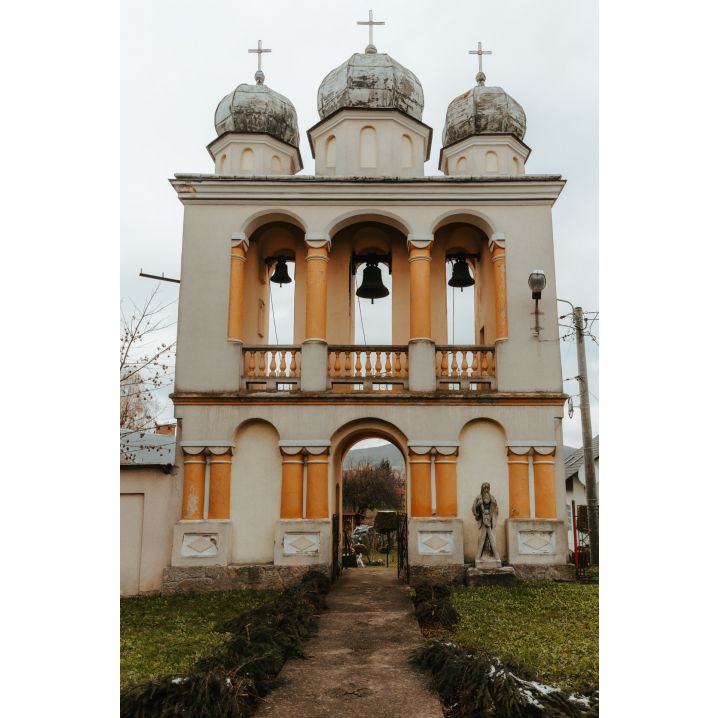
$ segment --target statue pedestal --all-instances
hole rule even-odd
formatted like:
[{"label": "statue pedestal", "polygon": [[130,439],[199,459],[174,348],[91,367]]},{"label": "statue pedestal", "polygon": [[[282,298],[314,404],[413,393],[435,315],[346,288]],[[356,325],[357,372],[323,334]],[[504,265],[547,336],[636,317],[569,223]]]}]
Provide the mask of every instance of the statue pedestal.
[{"label": "statue pedestal", "polygon": [[505,521],[506,533],[507,563],[513,565],[530,564],[543,566],[557,564],[566,565],[568,556],[568,539],[565,521],[558,519],[527,518],[515,519],[509,519]]},{"label": "statue pedestal", "polygon": [[408,518],[408,557],[410,566],[418,565],[431,566],[463,565],[464,561],[463,546],[463,519],[455,518],[425,517],[427,518]]},{"label": "statue pedestal", "polygon": [[330,519],[280,519],[275,525],[274,565],[281,566],[322,565],[329,566],[332,562],[332,527]]},{"label": "statue pedestal", "polygon": [[478,557],[475,561],[475,567],[478,569],[494,569],[501,568],[502,564],[500,559],[478,559]]},{"label": "statue pedestal", "polygon": [[[504,586],[516,586],[518,581],[514,567],[500,567],[500,560],[498,568],[476,567],[468,568],[466,576],[466,585],[471,587],[495,585]],[[476,563],[486,564],[490,562],[485,561]]]}]

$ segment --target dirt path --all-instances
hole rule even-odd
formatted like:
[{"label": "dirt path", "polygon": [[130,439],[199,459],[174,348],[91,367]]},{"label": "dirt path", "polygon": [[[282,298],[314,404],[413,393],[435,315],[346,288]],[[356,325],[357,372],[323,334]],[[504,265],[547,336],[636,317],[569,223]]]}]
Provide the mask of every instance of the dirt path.
[{"label": "dirt path", "polygon": [[330,611],[319,618],[317,636],[305,645],[309,660],[289,660],[280,673],[283,684],[269,695],[256,714],[257,718],[318,718],[340,716],[344,718],[444,718],[439,700],[428,679],[421,670],[409,662],[409,651],[420,645],[422,638],[417,624],[411,613],[413,609],[407,584],[397,578],[396,569],[346,569],[328,596]]}]

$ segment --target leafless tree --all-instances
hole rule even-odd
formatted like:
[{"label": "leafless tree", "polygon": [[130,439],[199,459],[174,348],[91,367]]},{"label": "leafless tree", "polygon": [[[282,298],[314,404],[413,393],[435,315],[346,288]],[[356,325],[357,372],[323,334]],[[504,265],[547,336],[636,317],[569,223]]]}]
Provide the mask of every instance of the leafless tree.
[{"label": "leafless tree", "polygon": [[160,289],[159,282],[153,289],[143,305],[139,307],[130,299],[131,309],[129,314],[121,305],[120,345],[120,427],[137,433],[156,427],[156,420],[164,408],[155,397],[155,392],[172,384],[174,375],[174,362],[176,341],[169,344],[160,341],[157,335],[175,324],[167,318],[166,310],[174,302],[162,303],[158,296]]}]

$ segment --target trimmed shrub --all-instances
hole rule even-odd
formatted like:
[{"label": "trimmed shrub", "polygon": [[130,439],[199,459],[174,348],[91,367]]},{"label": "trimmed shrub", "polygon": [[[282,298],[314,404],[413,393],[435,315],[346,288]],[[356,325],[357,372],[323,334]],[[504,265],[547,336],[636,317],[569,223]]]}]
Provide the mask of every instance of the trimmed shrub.
[{"label": "trimmed shrub", "polygon": [[458,613],[449,600],[450,591],[446,586],[438,585],[430,585],[426,580],[415,587],[415,594],[413,599],[415,608],[413,614],[422,625],[433,625],[449,627],[455,624],[459,619]]},{"label": "trimmed shrub", "polygon": [[245,718],[252,714],[258,702],[275,686],[277,675],[288,658],[305,658],[302,645],[311,635],[316,622],[317,613],[327,609],[326,596],[331,587],[330,579],[317,571],[309,571],[299,585],[287,589],[274,600],[215,626],[213,631],[230,634],[229,640],[217,649],[216,654],[198,661],[192,673],[161,676],[155,680],[132,686],[121,696],[120,715],[125,718]]}]

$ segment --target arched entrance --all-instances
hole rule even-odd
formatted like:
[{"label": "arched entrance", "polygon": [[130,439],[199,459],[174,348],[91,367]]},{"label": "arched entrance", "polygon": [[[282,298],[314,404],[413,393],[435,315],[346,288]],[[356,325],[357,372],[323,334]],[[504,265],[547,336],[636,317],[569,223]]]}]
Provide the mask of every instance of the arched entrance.
[{"label": "arched entrance", "polygon": [[332,445],[335,509],[333,520],[334,539],[336,575],[344,568],[379,568],[396,569],[401,577],[408,581],[408,556],[406,552],[407,502],[409,488],[407,439],[395,426],[377,419],[369,419],[353,423],[339,430],[332,439]]}]

